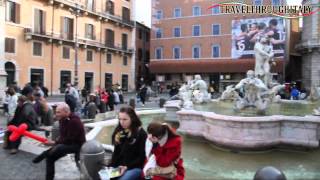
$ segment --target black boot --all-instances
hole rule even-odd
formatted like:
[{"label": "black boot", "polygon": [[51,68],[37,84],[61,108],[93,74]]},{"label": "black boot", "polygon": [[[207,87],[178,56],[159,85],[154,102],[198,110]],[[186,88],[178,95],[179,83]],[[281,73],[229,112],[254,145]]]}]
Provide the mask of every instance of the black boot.
[{"label": "black boot", "polygon": [[43,152],[31,161],[34,163],[38,163],[42,161],[42,160],[46,158],[47,152],[48,151],[45,151]]}]

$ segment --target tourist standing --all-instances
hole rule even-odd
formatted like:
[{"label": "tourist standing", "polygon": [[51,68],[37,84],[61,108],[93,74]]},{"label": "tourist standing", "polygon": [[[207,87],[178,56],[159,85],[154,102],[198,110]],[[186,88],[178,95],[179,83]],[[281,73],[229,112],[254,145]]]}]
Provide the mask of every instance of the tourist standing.
[{"label": "tourist standing", "polygon": [[18,97],[14,89],[15,88],[10,87],[8,90],[7,106],[8,110],[7,109],[8,117],[8,123],[12,119],[15,113],[18,103]]},{"label": "tourist standing", "polygon": [[139,94],[142,105],[143,107],[145,104],[145,102],[147,93],[147,89],[146,85],[142,85],[141,90],[140,88],[140,93]]}]

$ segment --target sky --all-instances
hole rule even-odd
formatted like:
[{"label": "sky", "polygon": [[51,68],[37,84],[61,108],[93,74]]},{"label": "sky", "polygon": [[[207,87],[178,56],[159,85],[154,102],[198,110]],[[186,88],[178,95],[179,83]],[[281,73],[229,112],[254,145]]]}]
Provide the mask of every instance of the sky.
[{"label": "sky", "polygon": [[[141,22],[142,22],[146,25],[150,27],[151,25],[151,0],[135,0],[136,6],[136,21]],[[288,5],[300,5],[302,0],[287,0]]]}]

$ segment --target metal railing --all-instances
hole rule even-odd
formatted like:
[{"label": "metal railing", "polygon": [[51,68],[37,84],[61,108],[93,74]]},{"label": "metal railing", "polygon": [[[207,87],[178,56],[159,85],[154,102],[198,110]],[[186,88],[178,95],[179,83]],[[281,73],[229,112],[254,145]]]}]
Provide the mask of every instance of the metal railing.
[{"label": "metal railing", "polygon": [[[24,28],[24,33],[26,37],[27,41],[28,40],[32,39],[32,36],[43,37],[43,38],[52,39],[60,41],[65,41],[71,43],[76,43],[74,39],[76,38],[72,35],[64,34],[46,33],[48,32],[40,33],[37,32],[32,30],[32,28]],[[123,49],[122,45],[118,44],[117,45],[113,44],[109,44],[105,43],[105,44],[98,42],[100,41],[86,39],[77,37],[79,45],[83,45],[92,46],[94,47],[104,49],[116,51],[130,54],[134,53],[134,48],[131,48]]]}]

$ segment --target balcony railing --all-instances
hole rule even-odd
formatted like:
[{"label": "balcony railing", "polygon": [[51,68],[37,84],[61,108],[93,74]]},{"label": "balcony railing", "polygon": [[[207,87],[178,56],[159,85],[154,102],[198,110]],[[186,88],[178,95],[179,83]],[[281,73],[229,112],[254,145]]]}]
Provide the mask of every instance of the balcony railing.
[{"label": "balcony railing", "polygon": [[[72,39],[69,39],[70,36],[65,36],[60,34],[48,33],[38,33],[34,31],[30,28],[25,28],[24,31],[25,38],[26,40],[30,40],[35,38],[39,39],[41,38],[46,39],[50,42],[57,43],[59,44],[66,43],[75,45],[76,41],[75,42],[75,37],[72,36]],[[101,50],[117,52],[123,54],[128,54],[130,55],[134,53],[134,49],[130,48],[125,50],[119,45],[109,45],[101,43],[99,41],[81,38],[77,36],[77,42],[80,46],[85,47],[89,47],[96,48]]]},{"label": "balcony railing", "polygon": [[100,12],[92,11],[88,9],[84,6],[71,1],[61,0],[52,0],[53,2],[54,3],[59,4],[63,4],[63,6],[66,6],[70,8],[74,8],[81,11],[92,15],[97,17],[98,18],[102,20],[102,19],[106,19],[112,21],[116,23],[123,24],[121,25],[126,26],[132,28],[134,27],[134,22],[130,20],[126,20],[122,18],[123,17],[117,15],[113,15],[107,12]]}]

